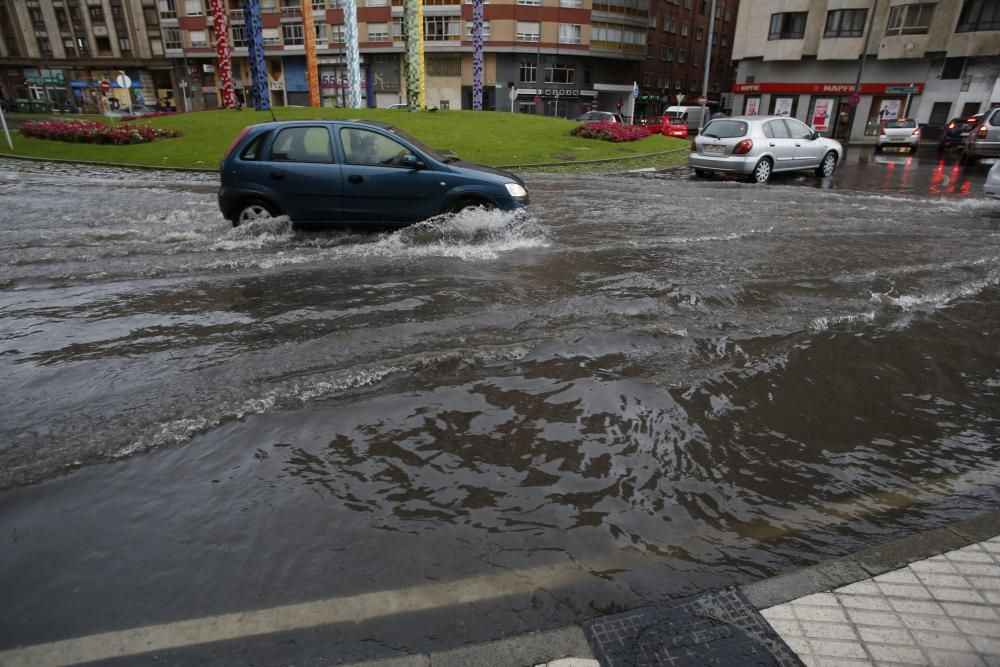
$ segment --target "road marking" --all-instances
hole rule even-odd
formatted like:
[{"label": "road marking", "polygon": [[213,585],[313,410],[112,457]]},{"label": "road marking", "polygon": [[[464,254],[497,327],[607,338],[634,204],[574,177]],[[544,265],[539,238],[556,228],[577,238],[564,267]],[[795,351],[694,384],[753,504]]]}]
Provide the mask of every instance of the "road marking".
[{"label": "road marking", "polygon": [[[589,560],[517,570],[506,570],[497,574],[394,590],[389,590],[246,612],[240,612],[171,623],[140,627],[0,651],[0,665],[16,667],[67,665],[124,657],[197,645],[343,623],[357,623],[392,615],[411,613],[481,602],[546,589],[558,589],[576,584],[610,570],[631,569],[625,561],[646,560],[640,553],[616,551]],[[890,509],[903,509],[939,496],[946,497],[996,483],[1000,470],[1000,463],[985,468],[945,475],[924,482],[920,488],[871,493],[829,501],[826,507],[795,510],[771,509],[773,519],[731,522],[726,527],[740,536],[765,542],[811,528],[843,523]],[[697,533],[687,535],[673,534],[668,537],[672,546],[684,546],[690,553],[706,546]]]}]

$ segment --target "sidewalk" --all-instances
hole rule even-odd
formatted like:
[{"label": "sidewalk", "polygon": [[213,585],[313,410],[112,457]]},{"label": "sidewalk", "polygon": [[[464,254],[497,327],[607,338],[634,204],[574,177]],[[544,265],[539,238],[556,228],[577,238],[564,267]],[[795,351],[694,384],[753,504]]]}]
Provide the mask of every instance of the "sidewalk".
[{"label": "sidewalk", "polygon": [[825,563],[738,588],[725,589],[587,621],[580,625],[446,651],[361,664],[382,667],[448,667],[493,665],[567,667],[663,665],[701,667],[707,665],[802,665],[822,667],[927,665],[945,667],[1000,666],[1000,512],[908,537]]}]

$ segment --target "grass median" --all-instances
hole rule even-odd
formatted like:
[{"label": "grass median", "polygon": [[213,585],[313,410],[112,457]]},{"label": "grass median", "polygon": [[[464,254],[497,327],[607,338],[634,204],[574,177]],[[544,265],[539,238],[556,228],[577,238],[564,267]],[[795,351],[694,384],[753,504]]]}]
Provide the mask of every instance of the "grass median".
[{"label": "grass median", "polygon": [[[274,110],[277,120],[334,119],[359,119],[391,123],[435,148],[450,149],[462,158],[487,165],[564,171],[600,171],[680,164],[686,156],[687,141],[656,135],[632,142],[617,143],[573,137],[568,132],[578,124],[571,120],[509,113],[461,111],[409,112],[404,110],[364,109],[286,108]],[[13,151],[0,139],[0,154],[28,157],[154,167],[215,169],[229,145],[245,126],[271,121],[269,112],[219,110],[172,115],[129,122],[180,130],[184,136],[133,145],[103,145],[70,143],[22,137],[12,130]],[[64,120],[83,117],[65,115],[30,119]],[[19,122],[18,113],[7,117],[13,123]],[[100,119],[105,123],[116,124],[120,120]]]}]

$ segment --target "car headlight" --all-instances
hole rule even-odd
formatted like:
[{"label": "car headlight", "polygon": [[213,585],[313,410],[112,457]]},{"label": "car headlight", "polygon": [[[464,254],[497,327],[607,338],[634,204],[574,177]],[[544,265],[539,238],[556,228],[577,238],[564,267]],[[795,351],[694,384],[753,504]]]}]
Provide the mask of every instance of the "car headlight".
[{"label": "car headlight", "polygon": [[517,198],[522,198],[527,197],[527,192],[525,188],[521,185],[517,183],[504,183],[505,186],[510,196]]}]

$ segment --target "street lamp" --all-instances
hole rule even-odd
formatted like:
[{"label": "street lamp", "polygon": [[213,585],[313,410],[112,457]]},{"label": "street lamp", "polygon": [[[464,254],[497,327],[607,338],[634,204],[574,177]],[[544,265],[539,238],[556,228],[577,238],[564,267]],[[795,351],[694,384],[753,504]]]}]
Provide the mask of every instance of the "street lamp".
[{"label": "street lamp", "polygon": [[706,56],[703,77],[703,81],[701,99],[701,118],[699,122],[699,135],[704,127],[705,121],[709,81],[713,40],[713,36],[716,7],[716,0],[712,0],[710,14],[710,21],[708,31]]}]

